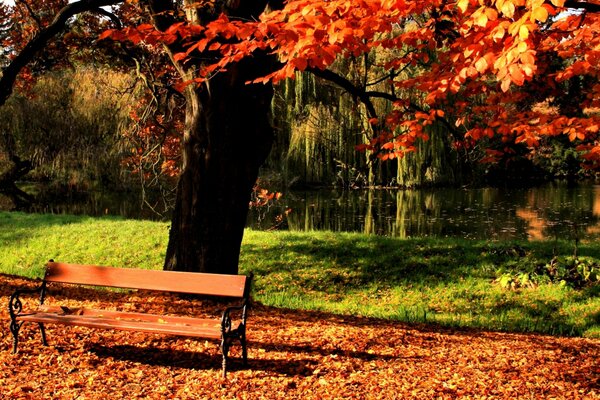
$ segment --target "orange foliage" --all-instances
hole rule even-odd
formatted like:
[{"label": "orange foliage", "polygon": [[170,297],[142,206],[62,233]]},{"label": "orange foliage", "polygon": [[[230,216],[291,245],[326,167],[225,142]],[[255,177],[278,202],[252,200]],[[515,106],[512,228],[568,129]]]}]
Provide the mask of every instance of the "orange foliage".
[{"label": "orange foliage", "polygon": [[[296,71],[310,71],[328,79],[324,74],[339,57],[365,58],[379,74],[374,81],[388,85],[385,92],[371,90],[368,82],[337,82],[367,107],[373,133],[361,149],[372,150],[382,159],[398,157],[415,148],[416,141],[428,139],[424,126],[439,122],[450,130],[454,140],[466,148],[477,142],[497,141],[509,149],[508,143],[532,150],[546,137],[565,135],[585,154],[583,158],[589,168],[599,168],[600,82],[600,3],[596,0],[461,0],[449,2],[438,0],[287,0],[281,9],[265,11],[257,20],[240,20],[224,13],[201,26],[186,20],[184,9],[173,11],[173,24],[159,31],[148,16],[130,19],[126,28],[105,31],[99,38],[128,41],[146,48],[160,49],[166,44],[178,49],[171,55],[173,63],[201,73],[189,76],[174,87],[182,92],[187,85],[203,82],[230,65],[259,51],[275,54],[280,62],[279,68],[248,83],[275,83],[295,76]],[[14,26],[10,41],[17,51],[46,21],[27,18],[27,9],[11,15]],[[375,98],[389,100],[391,112],[379,116],[369,102]],[[186,4],[204,10],[216,10],[218,1],[199,1]],[[144,13],[135,1],[127,1],[123,7],[132,15]],[[555,113],[535,104],[561,102]],[[43,7],[55,9],[65,1],[43,1]],[[239,1],[221,2],[232,10],[240,5]],[[6,20],[6,9],[1,8],[0,20]]]},{"label": "orange foliage", "polygon": [[253,188],[251,195],[251,200],[249,204],[250,207],[268,207],[274,202],[280,199],[283,193],[277,192],[271,192],[267,189],[261,187],[258,181]]},{"label": "orange foliage", "polygon": [[[441,119],[449,126],[456,126],[466,140],[479,140],[496,136],[530,148],[536,147],[543,136],[565,135],[588,151],[587,161],[596,160],[598,113],[583,113],[584,108],[598,107],[600,100],[599,70],[600,66],[600,17],[597,12],[565,13],[564,0],[499,0],[493,1],[461,0],[454,2],[403,0],[362,0],[350,2],[346,0],[290,0],[283,9],[262,14],[259,21],[237,21],[224,15],[202,27],[180,24],[164,34],[177,34],[190,40],[186,51],[175,55],[176,60],[184,62],[195,52],[207,50],[220,52],[220,59],[204,66],[204,76],[185,83],[201,82],[220,70],[258,50],[266,50],[278,56],[282,68],[252,82],[266,83],[294,77],[296,71],[328,69],[340,57],[358,57],[378,51],[386,61],[377,66],[388,74],[395,93],[387,93],[387,98],[395,97],[393,112],[386,116],[368,116],[379,128],[375,139],[360,148],[376,150],[381,158],[394,158],[413,148],[416,140],[427,139],[422,127]],[[526,98],[541,90],[541,101],[566,96],[572,78],[592,80],[593,84],[585,87],[578,113],[551,115],[524,105]],[[130,40],[139,40],[141,28],[130,34]],[[397,94],[411,90],[410,98]],[[488,104],[480,105],[482,94]],[[412,74],[403,74],[410,67]],[[155,31],[146,35],[154,38]]]}]

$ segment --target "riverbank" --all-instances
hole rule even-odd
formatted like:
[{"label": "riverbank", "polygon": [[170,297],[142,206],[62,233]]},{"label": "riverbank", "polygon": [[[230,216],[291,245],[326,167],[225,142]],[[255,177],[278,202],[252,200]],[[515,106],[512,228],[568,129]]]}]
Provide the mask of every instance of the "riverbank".
[{"label": "riverbank", "polygon": [[[398,239],[376,236],[323,232],[263,232],[248,230],[243,241],[239,272],[253,271],[256,276],[253,298],[265,306],[303,310],[313,310],[342,315],[373,317],[410,323],[424,323],[455,328],[472,328],[495,331],[527,332],[600,338],[600,285],[570,275],[575,243],[563,241],[491,241],[452,239]],[[0,237],[1,273],[33,278],[41,276],[44,262],[51,258],[58,261],[144,268],[160,268],[166,247],[169,223],[116,219],[0,212]],[[578,259],[593,268],[600,262],[600,244],[583,242],[577,248]]]}]

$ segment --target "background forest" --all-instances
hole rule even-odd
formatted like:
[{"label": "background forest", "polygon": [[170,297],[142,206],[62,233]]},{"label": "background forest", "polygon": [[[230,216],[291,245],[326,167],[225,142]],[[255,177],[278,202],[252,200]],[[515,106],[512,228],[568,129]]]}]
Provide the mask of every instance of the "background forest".
[{"label": "background forest", "polygon": [[[111,70],[108,66],[82,65],[71,69],[50,73],[40,78],[34,86],[21,88],[0,111],[0,175],[8,183],[7,175],[15,156],[26,166],[18,179],[48,183],[57,189],[101,189],[120,190],[136,188],[157,189],[168,195],[177,171],[181,100],[174,97],[167,99],[148,99],[143,76]],[[336,86],[309,73],[297,73],[296,79],[284,81],[277,86],[272,107],[272,122],[276,130],[276,142],[260,178],[265,186],[282,190],[288,187],[325,186],[352,188],[371,186],[399,187],[500,185],[525,181],[531,183],[554,179],[577,180],[594,176],[581,167],[575,147],[566,137],[547,137],[533,155],[515,145],[514,156],[495,164],[482,162],[486,154],[483,148],[491,146],[489,141],[468,147],[453,138],[452,134],[440,123],[427,126],[428,140],[419,142],[416,150],[400,158],[381,162],[356,148],[367,140],[368,118],[352,97]],[[340,59],[336,64],[337,72],[352,80],[361,79],[367,68],[350,59]],[[167,124],[152,117],[157,106],[166,109],[172,120]],[[382,100],[376,107],[387,107]]]}]

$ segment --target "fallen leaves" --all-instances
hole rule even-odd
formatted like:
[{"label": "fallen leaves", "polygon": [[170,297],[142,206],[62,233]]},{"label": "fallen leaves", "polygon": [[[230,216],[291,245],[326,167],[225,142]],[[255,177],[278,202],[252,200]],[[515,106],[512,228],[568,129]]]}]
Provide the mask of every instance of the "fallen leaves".
[{"label": "fallen leaves", "polygon": [[[12,337],[8,330],[8,316],[4,308],[0,360],[0,382],[6,399],[90,399],[113,398],[146,399],[296,399],[330,399],[353,398],[373,399],[474,398],[543,398],[600,399],[599,340],[444,329],[425,326],[412,326],[381,320],[270,308],[256,305],[249,316],[249,368],[241,368],[239,346],[234,346],[227,381],[220,378],[220,353],[216,342],[145,334],[48,325],[47,330],[50,347],[42,347],[35,324],[23,326],[18,355],[11,355]],[[70,288],[55,293],[69,307],[133,308],[151,312],[193,313],[200,300],[148,293],[127,294]],[[1,294],[5,299],[15,288],[33,284],[29,281],[0,275]],[[221,305],[203,304],[201,308],[216,312]]]}]

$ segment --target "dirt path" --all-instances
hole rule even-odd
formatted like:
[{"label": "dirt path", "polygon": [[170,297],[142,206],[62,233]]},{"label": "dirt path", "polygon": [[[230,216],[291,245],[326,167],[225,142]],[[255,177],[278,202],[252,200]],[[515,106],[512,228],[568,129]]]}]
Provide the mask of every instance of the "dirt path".
[{"label": "dirt path", "polygon": [[[7,298],[15,287],[34,285],[31,281],[0,275],[0,293],[3,298],[0,357],[0,398],[13,399],[295,399],[450,399],[458,398],[529,399],[600,399],[600,340],[443,329],[402,324],[373,319],[336,316],[313,312],[299,312],[256,306],[251,315],[249,326],[249,369],[241,369],[238,360],[234,359],[226,381],[220,377],[220,358],[217,343],[162,336],[48,325],[47,331],[50,347],[41,347],[39,334],[33,326],[22,328],[19,354],[11,354],[12,338],[8,328]],[[74,306],[82,305],[108,307],[122,304],[124,295],[83,289],[61,290],[56,296]],[[178,309],[187,312],[200,301],[153,294],[125,307],[159,311]],[[237,358],[240,352],[234,351],[232,355]]]}]

